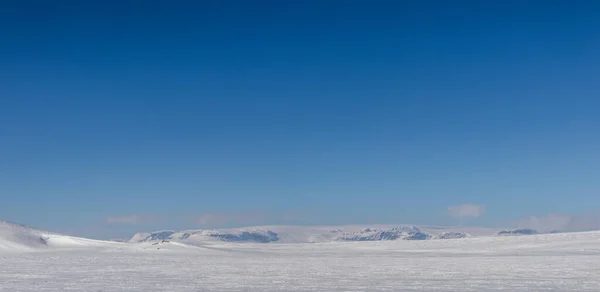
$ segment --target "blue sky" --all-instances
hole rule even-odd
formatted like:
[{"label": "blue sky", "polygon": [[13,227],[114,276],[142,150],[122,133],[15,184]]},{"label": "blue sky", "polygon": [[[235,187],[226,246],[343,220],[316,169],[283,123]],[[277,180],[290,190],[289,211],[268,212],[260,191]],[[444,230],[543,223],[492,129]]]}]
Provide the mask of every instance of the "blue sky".
[{"label": "blue sky", "polygon": [[507,225],[526,216],[556,213],[575,214],[600,210],[600,18],[600,5],[593,1],[461,1],[443,4],[433,1],[318,1],[205,1],[172,3],[148,1],[104,1],[100,4],[64,1],[30,4],[0,3],[0,220],[15,221],[51,230],[94,237],[126,236],[135,231],[168,228],[195,228],[261,224],[330,224],[385,223]]}]

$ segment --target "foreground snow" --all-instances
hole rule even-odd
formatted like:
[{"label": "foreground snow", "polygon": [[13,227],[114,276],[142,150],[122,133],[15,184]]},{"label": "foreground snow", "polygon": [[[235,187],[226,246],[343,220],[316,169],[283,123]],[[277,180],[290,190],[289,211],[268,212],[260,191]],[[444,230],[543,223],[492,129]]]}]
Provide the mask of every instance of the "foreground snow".
[{"label": "foreground snow", "polygon": [[77,241],[81,244],[59,243],[60,248],[42,248],[8,252],[0,250],[0,291],[290,291],[600,291],[600,232],[504,237],[486,237],[444,240],[273,244],[208,242],[197,247],[174,242],[112,243]]}]

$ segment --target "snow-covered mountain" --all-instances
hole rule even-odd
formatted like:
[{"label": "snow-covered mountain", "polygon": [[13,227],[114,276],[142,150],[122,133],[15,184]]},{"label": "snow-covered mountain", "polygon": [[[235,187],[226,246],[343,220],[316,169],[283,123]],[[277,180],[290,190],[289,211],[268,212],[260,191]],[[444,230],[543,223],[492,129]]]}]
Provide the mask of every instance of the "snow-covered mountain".
[{"label": "snow-covered mountain", "polygon": [[138,233],[129,240],[130,243],[153,242],[166,240],[180,242],[193,245],[213,241],[238,242],[267,243],[313,243],[339,241],[368,241],[391,240],[414,240],[449,239],[471,237],[470,232],[480,236],[488,236],[497,234],[497,230],[470,228],[454,228],[461,231],[455,231],[448,227],[440,227],[432,226],[421,228],[414,226],[398,226],[386,225],[364,226],[268,226],[231,229],[189,230],[176,231],[172,230],[164,230],[146,233]]},{"label": "snow-covered mountain", "polygon": [[409,225],[405,226],[389,225],[374,225],[370,226],[360,225],[349,225],[347,226],[265,226],[227,229],[193,230],[165,230],[135,234],[128,242],[132,243],[153,242],[167,240],[193,245],[216,241],[233,242],[274,243],[314,243],[338,241],[368,241],[391,240],[414,240],[447,239],[497,235],[498,229],[463,227],[426,226],[420,227]]},{"label": "snow-covered mountain", "polygon": [[244,242],[265,243],[274,242],[279,240],[278,234],[270,230],[254,229],[230,229],[228,230],[198,230],[176,231],[160,231],[149,233],[139,233],[133,236],[133,238],[128,242],[147,242],[167,240],[173,240],[183,242],[192,242],[217,240],[229,242]]},{"label": "snow-covered mountain", "polygon": [[[63,235],[44,231],[18,224],[0,221],[0,251],[22,251],[43,249],[96,247],[101,248],[137,248],[132,243],[152,243],[167,241],[181,245],[194,246],[201,246],[212,243],[224,242],[245,243],[316,243],[343,241],[377,241],[445,239],[497,235],[498,230],[483,228],[461,227],[426,226],[421,227],[411,226],[377,225],[319,226],[266,226],[224,229],[192,230],[166,230],[144,233],[138,233],[126,242],[106,241],[95,240]],[[515,234],[519,231],[511,231]]]},{"label": "snow-covered mountain", "polygon": [[342,233],[334,238],[335,241],[369,241],[392,240],[424,240],[431,239],[433,236],[427,233],[423,232],[415,226],[401,226],[403,227],[385,228],[366,228],[357,232],[347,233]]},{"label": "snow-covered mountain", "polygon": [[176,232],[177,234],[177,231],[173,231],[167,230],[165,231],[158,231],[147,233],[138,233],[133,236],[128,242],[147,242],[165,240],[171,239]]}]

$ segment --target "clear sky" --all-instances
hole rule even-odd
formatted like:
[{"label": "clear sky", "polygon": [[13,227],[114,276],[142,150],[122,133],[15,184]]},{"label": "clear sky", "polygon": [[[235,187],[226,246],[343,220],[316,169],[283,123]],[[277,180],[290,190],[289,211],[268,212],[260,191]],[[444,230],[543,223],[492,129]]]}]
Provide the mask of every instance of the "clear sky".
[{"label": "clear sky", "polygon": [[196,228],[262,224],[325,224],[390,223],[505,225],[522,217],[555,213],[576,214],[600,209],[600,1],[160,1],[3,1],[0,6],[0,218],[46,229],[95,237],[126,236],[135,231],[165,228]]}]

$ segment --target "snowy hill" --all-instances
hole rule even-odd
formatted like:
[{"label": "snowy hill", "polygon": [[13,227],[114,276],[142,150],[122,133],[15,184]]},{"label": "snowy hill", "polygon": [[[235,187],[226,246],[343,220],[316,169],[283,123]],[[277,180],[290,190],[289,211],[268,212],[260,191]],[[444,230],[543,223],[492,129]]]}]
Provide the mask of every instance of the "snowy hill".
[{"label": "snowy hill", "polygon": [[103,241],[67,236],[44,231],[19,224],[0,221],[0,251],[32,251],[46,249],[69,248],[94,247],[112,247],[118,245],[122,245],[122,243]]},{"label": "snowy hill", "polygon": [[41,231],[23,225],[6,222],[0,222],[0,250],[29,250],[39,248],[45,248],[48,244],[47,240]]},{"label": "snowy hill", "polygon": [[430,234],[422,232],[421,230],[414,226],[405,226],[399,227],[381,229],[373,228],[366,228],[357,232],[347,233],[343,233],[333,239],[336,241],[368,241],[391,240],[425,240],[433,238]]},{"label": "snowy hill", "polygon": [[18,224],[5,222],[0,222],[0,251],[32,251],[45,249],[86,248],[90,247],[99,248],[147,248],[147,245],[132,245],[132,243],[152,243],[166,241],[191,246],[203,246],[210,243],[228,242],[239,243],[320,243],[340,241],[368,241],[411,240],[445,239],[469,237],[491,236],[497,234],[498,230],[483,228],[426,226],[422,227],[410,226],[379,225],[317,226],[265,226],[227,229],[189,230],[178,231],[172,230],[164,230],[146,233],[138,233],[126,242],[102,241],[63,235],[44,231]]},{"label": "snowy hill", "polygon": [[178,232],[176,231],[155,231],[157,232],[145,233],[138,233],[133,236],[128,242],[149,242],[154,241],[167,240],[172,239],[174,234]]},{"label": "snowy hill", "polygon": [[263,243],[274,242],[279,240],[278,234],[270,230],[252,229],[231,229],[227,230],[198,230],[176,231],[160,231],[149,233],[139,233],[133,236],[133,238],[128,242],[147,242],[167,240],[171,240],[188,243],[219,240],[229,242],[246,242]]},{"label": "snowy hill", "polygon": [[338,241],[367,241],[390,240],[414,240],[447,239],[496,235],[499,230],[484,228],[425,226],[424,227],[408,226],[380,225],[367,226],[363,225],[350,225],[348,226],[266,226],[226,229],[196,230],[183,230],[179,231],[169,230],[164,230],[146,233],[139,233],[133,236],[128,242],[132,243],[153,242],[165,240],[175,241],[192,245],[216,241],[235,242],[270,243],[316,243]]}]

